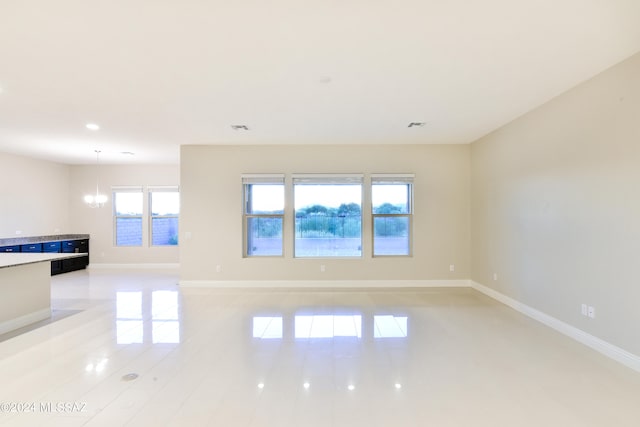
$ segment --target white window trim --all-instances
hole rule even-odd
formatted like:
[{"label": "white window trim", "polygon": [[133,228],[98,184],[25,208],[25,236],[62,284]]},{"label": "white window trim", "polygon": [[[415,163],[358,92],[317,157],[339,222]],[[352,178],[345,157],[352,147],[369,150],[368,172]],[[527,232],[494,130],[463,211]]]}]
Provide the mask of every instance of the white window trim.
[{"label": "white window trim", "polygon": [[[285,181],[285,174],[241,174],[242,190],[242,205],[243,251],[243,258],[280,258],[284,257],[284,219],[286,207],[286,197],[285,198],[285,205],[281,214],[256,214],[247,212],[248,201],[247,185],[262,184],[282,185],[286,196]],[[281,247],[283,251],[278,255],[254,255],[249,253],[249,233],[248,226],[251,218],[280,218],[282,225]]]},{"label": "white window trim", "polygon": [[148,208],[149,224],[149,232],[148,241],[149,247],[174,247],[179,246],[179,238],[178,240],[178,244],[174,245],[153,245],[153,219],[160,218],[175,218],[179,219],[180,213],[176,214],[168,215],[153,215],[152,197],[152,193],[160,193],[164,192],[169,193],[178,193],[178,197],[180,197],[180,186],[147,186],[148,199],[148,203],[149,209]]},{"label": "white window trim", "polygon": [[[365,187],[364,178],[364,174],[360,173],[313,173],[309,174],[305,173],[294,173],[292,177],[293,194],[295,194],[295,185],[361,185],[360,214],[360,255],[353,256],[322,255],[317,257],[311,256],[300,256],[296,255],[296,230],[295,209],[294,207],[293,236],[293,250],[295,259],[331,258],[332,259],[362,259],[364,255],[362,248],[364,238],[363,233],[364,220],[363,211],[364,191]],[[295,207],[295,195],[293,202]]]},{"label": "white window trim", "polygon": [[346,184],[363,184],[364,178],[364,174],[329,174],[331,173],[323,174],[302,174],[298,173],[296,174],[292,174],[292,178],[293,184]]},{"label": "white window trim", "polygon": [[[373,189],[374,185],[383,185],[406,184],[410,184],[410,191],[408,203],[408,213],[394,214],[378,214],[374,213],[374,207],[372,202],[371,209],[371,240],[372,238],[371,253],[373,258],[386,257],[413,257],[413,227],[414,209],[413,205],[414,193],[414,182],[415,174],[401,173],[403,174],[371,174],[370,178],[370,183],[371,199],[373,199]],[[398,218],[403,217],[408,218],[408,229],[409,247],[408,254],[393,254],[375,255],[375,219],[383,217]]]},{"label": "white window trim", "polygon": [[[144,186],[112,186],[111,191],[113,203],[113,243],[114,247],[124,248],[129,247],[143,247],[144,237],[144,194],[142,201],[142,213],[138,215],[118,215],[116,211],[116,200],[115,193],[144,193]],[[118,245],[117,222],[118,218],[141,218],[141,241],[140,245]]]}]

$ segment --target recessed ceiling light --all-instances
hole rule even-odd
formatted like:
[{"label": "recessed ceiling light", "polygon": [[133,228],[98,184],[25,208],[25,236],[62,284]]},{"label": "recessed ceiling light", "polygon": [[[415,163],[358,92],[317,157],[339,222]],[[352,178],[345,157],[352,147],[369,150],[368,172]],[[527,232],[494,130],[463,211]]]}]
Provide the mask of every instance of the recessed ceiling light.
[{"label": "recessed ceiling light", "polygon": [[231,127],[232,129],[237,131],[242,130],[247,131],[249,130],[248,126],[244,125],[231,125]]},{"label": "recessed ceiling light", "polygon": [[96,131],[100,129],[100,126],[94,123],[88,123],[87,125],[86,123],[86,128],[90,130]]},{"label": "recessed ceiling light", "polygon": [[123,151],[122,153],[121,151],[121,154],[126,155],[134,156],[135,154],[135,153],[127,151]]},{"label": "recessed ceiling light", "polygon": [[425,126],[426,122],[410,122],[408,126],[409,128],[414,127],[421,127]]}]

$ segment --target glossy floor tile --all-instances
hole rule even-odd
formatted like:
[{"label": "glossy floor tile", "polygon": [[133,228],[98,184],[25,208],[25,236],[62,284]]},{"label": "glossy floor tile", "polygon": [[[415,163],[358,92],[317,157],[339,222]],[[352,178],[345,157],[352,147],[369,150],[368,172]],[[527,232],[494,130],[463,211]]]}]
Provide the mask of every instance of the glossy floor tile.
[{"label": "glossy floor tile", "polygon": [[0,425],[13,426],[368,426],[638,426],[640,418],[640,375],[470,289],[356,290],[219,290],[177,287],[178,275],[172,272],[128,272],[80,271],[52,278],[52,298],[54,310],[72,314],[0,342]]}]

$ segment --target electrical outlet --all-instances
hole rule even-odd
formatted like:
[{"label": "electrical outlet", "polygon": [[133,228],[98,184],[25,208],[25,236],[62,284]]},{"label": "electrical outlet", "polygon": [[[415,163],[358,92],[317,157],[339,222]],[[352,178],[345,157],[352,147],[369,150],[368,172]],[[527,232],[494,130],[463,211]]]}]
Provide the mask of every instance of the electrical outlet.
[{"label": "electrical outlet", "polygon": [[595,308],[593,306],[589,306],[588,309],[588,317],[591,318],[595,318]]},{"label": "electrical outlet", "polygon": [[582,304],[581,307],[581,313],[583,316],[587,316],[588,314],[588,309],[587,304]]},{"label": "electrical outlet", "polygon": [[320,272],[324,273],[326,270],[326,268],[324,264],[322,265],[320,265]]},{"label": "electrical outlet", "polygon": [[221,269],[221,265],[216,265],[216,271],[217,273],[221,272],[222,268]]},{"label": "electrical outlet", "polygon": [[454,272],[455,270],[455,265],[451,264],[449,267],[450,272]]},{"label": "electrical outlet", "polygon": [[496,281],[498,280],[498,276],[497,273],[494,273],[493,276],[493,280]]}]

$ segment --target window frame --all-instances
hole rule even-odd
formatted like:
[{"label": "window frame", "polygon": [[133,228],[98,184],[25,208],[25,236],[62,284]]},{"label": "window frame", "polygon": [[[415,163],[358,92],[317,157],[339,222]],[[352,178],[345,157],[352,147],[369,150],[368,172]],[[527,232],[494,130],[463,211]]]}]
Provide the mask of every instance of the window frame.
[{"label": "window frame", "polygon": [[[242,254],[243,258],[283,258],[285,255],[284,237],[285,231],[286,191],[284,174],[243,174],[241,178],[242,182],[242,221],[243,235]],[[262,255],[253,253],[249,253],[249,239],[251,235],[249,228],[249,224],[252,219],[260,219],[263,218],[271,218],[280,219],[281,225],[280,247],[281,249],[280,254],[270,254]],[[281,185],[283,193],[283,204],[281,213],[259,214],[261,213],[249,213],[250,195],[248,188],[253,185]]]},{"label": "window frame", "polygon": [[[144,246],[144,190],[143,186],[114,186],[111,188],[112,192],[113,207],[112,211],[113,219],[113,246],[121,248],[135,248]],[[118,245],[118,218],[140,218],[140,244],[132,245]],[[139,193],[142,195],[141,200],[141,213],[136,215],[125,215],[117,213],[117,201],[116,194],[118,193]]]},{"label": "window frame", "polygon": [[[174,247],[179,246],[179,227],[180,205],[180,190],[179,186],[148,186],[148,202],[149,230],[149,234],[148,238],[149,242],[149,247]],[[176,244],[153,244],[153,235],[154,219],[159,219],[174,218],[178,219],[178,229],[177,233],[178,239]],[[162,215],[153,215],[153,193],[178,193],[178,214]]]},{"label": "window frame", "polygon": [[[365,186],[364,178],[364,174],[360,173],[354,173],[336,174],[327,173],[323,174],[293,174],[292,176],[293,218],[293,259],[316,259],[320,258],[343,259],[362,259],[364,256],[363,248],[364,228],[364,215],[363,210]],[[324,255],[310,256],[298,255],[297,250],[296,223],[297,215],[297,211],[295,207],[295,193],[296,185],[360,185],[360,236],[359,255]]]},{"label": "window frame", "polygon": [[[413,257],[413,224],[414,208],[413,204],[414,198],[414,174],[372,174],[369,186],[371,197],[371,254],[373,258],[394,257]],[[376,222],[376,218],[408,218],[408,228],[407,234],[408,242],[408,254],[376,254],[376,231],[375,226]],[[409,185],[407,197],[408,197],[407,205],[408,213],[386,213],[384,214],[374,213],[373,195],[374,189],[374,185]]]}]

